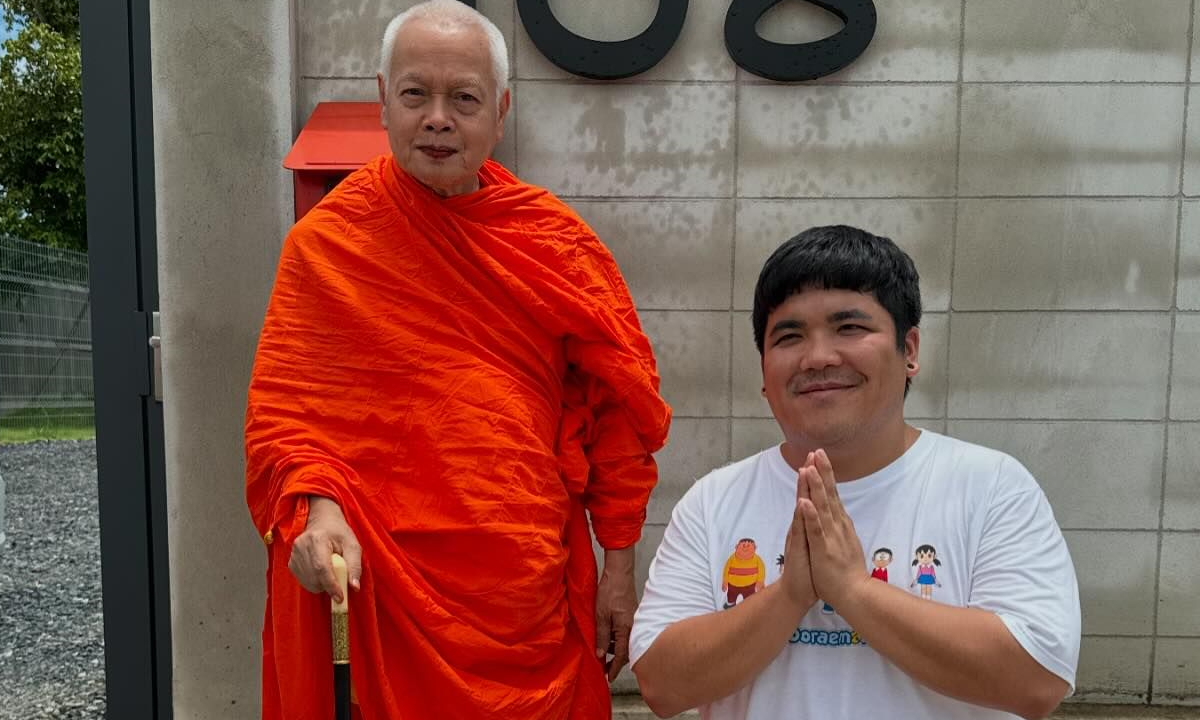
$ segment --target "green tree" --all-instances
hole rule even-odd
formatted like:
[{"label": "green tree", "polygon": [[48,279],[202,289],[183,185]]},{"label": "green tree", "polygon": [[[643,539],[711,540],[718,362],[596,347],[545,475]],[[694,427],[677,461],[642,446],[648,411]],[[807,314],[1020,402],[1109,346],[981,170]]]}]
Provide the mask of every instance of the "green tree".
[{"label": "green tree", "polygon": [[63,35],[78,39],[79,31],[79,23],[78,14],[79,0],[0,0],[5,21],[11,26],[16,21],[28,21],[47,25]]},{"label": "green tree", "polygon": [[83,138],[78,0],[0,0],[4,21],[21,27],[17,35],[4,43],[0,64],[0,232],[48,245],[87,249],[83,162]]}]

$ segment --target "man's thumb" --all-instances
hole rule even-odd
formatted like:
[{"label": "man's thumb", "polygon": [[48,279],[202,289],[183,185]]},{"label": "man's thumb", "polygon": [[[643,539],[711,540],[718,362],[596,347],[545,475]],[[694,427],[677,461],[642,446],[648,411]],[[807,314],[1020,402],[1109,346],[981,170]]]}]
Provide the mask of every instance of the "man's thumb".
[{"label": "man's thumb", "polygon": [[348,585],[355,590],[359,590],[361,585],[362,565],[362,551],[360,546],[355,544],[346,549],[345,556],[348,572]]}]

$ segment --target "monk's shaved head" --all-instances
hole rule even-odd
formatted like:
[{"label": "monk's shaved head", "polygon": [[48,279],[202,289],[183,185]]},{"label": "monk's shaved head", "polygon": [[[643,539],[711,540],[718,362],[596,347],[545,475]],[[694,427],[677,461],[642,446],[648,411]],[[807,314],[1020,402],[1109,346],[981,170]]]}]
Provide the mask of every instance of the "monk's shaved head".
[{"label": "monk's shaved head", "polygon": [[381,50],[379,72],[386,86],[390,84],[390,73],[396,39],[403,27],[409,22],[415,20],[425,20],[450,27],[477,27],[486,36],[496,88],[496,100],[501,99],[508,88],[509,67],[507,47],[502,33],[488,18],[459,0],[426,0],[395,16],[384,32]]}]

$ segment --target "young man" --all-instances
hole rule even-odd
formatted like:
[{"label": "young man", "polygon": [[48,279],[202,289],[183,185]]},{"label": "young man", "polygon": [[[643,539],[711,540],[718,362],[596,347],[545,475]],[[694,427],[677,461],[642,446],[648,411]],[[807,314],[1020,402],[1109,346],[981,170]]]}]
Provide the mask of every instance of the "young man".
[{"label": "young man", "polygon": [[[762,358],[763,392],[786,439],[781,445],[715,471],[697,482],[676,507],[654,562],[635,621],[630,653],[645,700],[663,718],[696,706],[711,720],[807,718],[1033,718],[1047,715],[1073,687],[1081,631],[1076,579],[1068,551],[1045,497],[1030,474],[1010,456],[906,425],[902,407],[909,383],[918,374],[920,301],[917,272],[910,258],[891,241],[852,227],[813,227],[785,243],[767,260],[756,286],[753,315],[755,339]],[[783,556],[769,568],[766,587],[727,609],[721,574],[725,558],[744,539],[751,539],[763,557]],[[898,563],[884,583],[872,575],[867,553],[879,547],[918,561]]]},{"label": "young man", "polygon": [[[331,706],[329,600],[313,592],[341,596],[331,571],[331,552],[342,553],[349,567],[350,639],[357,716],[364,720],[426,717],[487,719],[598,720],[611,717],[608,678],[624,665],[636,599],[633,554],[657,474],[652,453],[664,443],[671,412],[659,394],[654,357],[618,268],[607,250],[576,214],[546,190],[523,183],[488,157],[501,137],[509,104],[507,53],[501,33],[476,10],[456,0],[428,0],[399,15],[385,31],[377,86],[391,151],[348,177],[292,229],[285,244],[260,342],[249,394],[246,431],[248,505],[268,553],[268,600],[264,635],[263,719],[315,718]],[[588,521],[605,555],[598,579]]]}]

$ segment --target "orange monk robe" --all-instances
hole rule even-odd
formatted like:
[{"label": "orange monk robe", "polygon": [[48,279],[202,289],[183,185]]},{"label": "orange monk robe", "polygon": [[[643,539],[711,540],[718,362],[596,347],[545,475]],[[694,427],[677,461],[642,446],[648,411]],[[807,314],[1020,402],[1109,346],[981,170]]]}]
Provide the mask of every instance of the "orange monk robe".
[{"label": "orange monk robe", "polygon": [[306,527],[309,494],[336,499],[363,548],[362,588],[349,594],[354,691],[364,720],[424,718],[594,719],[610,717],[609,690],[594,650],[596,570],[586,516],[604,548],[624,548],[638,541],[656,471],[651,453],[664,444],[671,411],[660,397],[653,355],[615,261],[585,224],[549,192],[524,184],[491,160],[480,171],[480,191],[441,199],[406,175],[390,157],[379,158],[346,179],[296,226],[286,240],[256,359],[247,410],[247,500],[257,528],[270,542],[264,645],[263,717],[269,720],[327,720],[332,702],[327,597],[304,592],[287,568],[292,540]]}]

